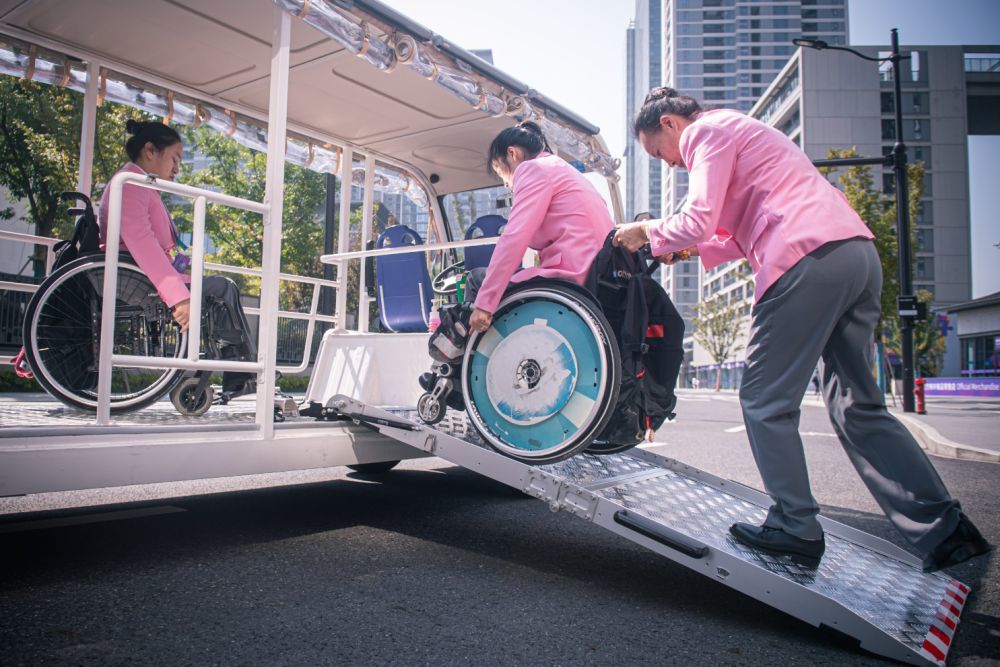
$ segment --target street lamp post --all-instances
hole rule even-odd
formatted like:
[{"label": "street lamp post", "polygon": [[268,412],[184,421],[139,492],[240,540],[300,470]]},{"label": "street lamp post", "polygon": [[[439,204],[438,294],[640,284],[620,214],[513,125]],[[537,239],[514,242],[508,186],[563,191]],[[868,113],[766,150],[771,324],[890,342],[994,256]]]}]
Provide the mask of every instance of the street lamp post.
[{"label": "street lamp post", "polygon": [[838,167],[876,164],[894,167],[895,185],[899,281],[898,313],[900,324],[903,382],[903,412],[915,412],[913,328],[914,319],[918,314],[918,303],[913,293],[910,236],[910,220],[907,169],[907,154],[903,136],[900,62],[911,57],[899,54],[898,29],[892,28],[891,33],[891,55],[887,58],[873,58],[848,47],[832,46],[822,40],[800,39],[792,40],[797,46],[819,50],[825,49],[846,51],[866,60],[890,63],[894,89],[895,141],[892,153],[882,158],[851,158],[813,161],[818,166]]}]

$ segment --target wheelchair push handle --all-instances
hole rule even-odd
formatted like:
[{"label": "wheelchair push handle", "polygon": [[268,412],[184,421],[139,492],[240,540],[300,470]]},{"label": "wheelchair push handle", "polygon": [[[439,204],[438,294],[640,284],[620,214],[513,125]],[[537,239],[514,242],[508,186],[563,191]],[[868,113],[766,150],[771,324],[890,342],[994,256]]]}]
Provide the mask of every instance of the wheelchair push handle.
[{"label": "wheelchair push handle", "polygon": [[71,191],[64,191],[58,195],[59,200],[69,203],[75,203],[79,201],[84,202],[84,208],[71,208],[68,212],[72,215],[93,214],[93,208],[91,199],[83,193]]}]

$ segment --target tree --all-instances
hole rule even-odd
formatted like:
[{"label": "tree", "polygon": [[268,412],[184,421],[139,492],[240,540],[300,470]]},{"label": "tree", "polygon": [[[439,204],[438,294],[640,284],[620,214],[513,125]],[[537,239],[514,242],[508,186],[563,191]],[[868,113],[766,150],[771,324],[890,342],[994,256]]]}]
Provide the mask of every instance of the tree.
[{"label": "tree", "polygon": [[[266,154],[245,147],[209,128],[182,128],[182,137],[187,148],[207,164],[199,170],[189,163],[183,165],[180,181],[194,186],[223,192],[228,195],[255,201],[263,201],[266,187]],[[325,176],[291,164],[286,164],[282,234],[281,271],[301,276],[322,277],[323,273],[319,257],[322,253],[324,237],[324,222],[322,211],[326,194]],[[206,215],[206,232],[215,248],[211,261],[245,267],[260,267],[262,262],[263,224],[259,214],[223,206],[209,206]],[[298,310],[309,307],[312,287],[306,284],[281,283],[281,309]],[[182,233],[191,230],[193,210],[189,199],[170,203],[171,214]],[[232,276],[244,290],[259,291],[259,280],[241,276]]]},{"label": "tree", "polygon": [[[0,75],[0,184],[12,197],[24,202],[27,209],[26,220],[34,225],[34,233],[39,236],[67,238],[71,232],[73,221],[63,213],[67,207],[56,199],[60,192],[77,189],[83,96],[72,90]],[[124,106],[105,103],[98,109],[92,181],[96,184],[105,183],[122,164],[124,156],[122,149],[125,139],[124,121],[130,117],[139,117],[142,113]],[[37,246],[34,257],[34,276],[44,276],[44,246]],[[13,209],[0,209],[0,221],[13,219]]]},{"label": "tree", "polygon": [[694,308],[692,319],[694,326],[693,337],[709,354],[717,366],[716,391],[721,390],[721,379],[722,365],[743,348],[737,341],[744,326],[744,321],[737,306],[727,304],[721,297],[717,297],[699,302]]}]

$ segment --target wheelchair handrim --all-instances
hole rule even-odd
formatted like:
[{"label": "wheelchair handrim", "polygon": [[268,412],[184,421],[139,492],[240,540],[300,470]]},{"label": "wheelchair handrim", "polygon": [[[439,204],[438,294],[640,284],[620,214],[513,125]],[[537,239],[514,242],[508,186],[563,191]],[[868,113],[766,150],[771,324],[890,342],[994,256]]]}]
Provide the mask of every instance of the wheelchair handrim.
[{"label": "wheelchair handrim", "polygon": [[[612,374],[611,343],[593,311],[584,304],[557,291],[546,289],[527,289],[507,297],[497,309],[493,325],[485,335],[474,334],[468,345],[463,366],[462,383],[469,415],[480,434],[497,450],[516,458],[542,462],[561,458],[576,451],[594,436],[607,417],[607,390]],[[547,400],[538,400],[539,393],[526,392],[523,388],[497,391],[487,378],[491,364],[501,364],[504,378],[512,372],[513,361],[490,358],[505,345],[510,347],[532,345],[544,349],[557,372],[574,376],[552,380],[546,391]],[[500,404],[513,392],[521,391],[520,402],[512,407]],[[521,363],[516,371],[530,370]],[[535,361],[531,355],[525,355],[525,362]]]},{"label": "wheelchair handrim", "polygon": [[[124,396],[120,394],[112,394],[112,407],[116,410],[126,410],[134,405],[147,403],[151,395],[159,396],[180,378],[181,371],[164,368],[161,376],[138,392],[133,392]],[[39,359],[37,363],[32,365],[33,370],[40,375],[42,380],[58,393],[79,406],[97,410],[97,398],[94,394],[92,399],[89,392],[74,390],[66,387]],[[52,293],[61,286],[84,271],[94,268],[95,263],[92,259],[69,264],[51,277],[54,281],[46,287],[45,293]],[[44,304],[39,304],[31,310],[30,335],[31,348],[36,356],[41,355],[38,337],[39,323]],[[173,359],[183,357],[187,342],[187,334],[183,333],[179,339]],[[131,264],[119,263],[119,272],[132,271],[145,278],[145,274],[137,267]],[[121,284],[121,274],[118,282]]]}]

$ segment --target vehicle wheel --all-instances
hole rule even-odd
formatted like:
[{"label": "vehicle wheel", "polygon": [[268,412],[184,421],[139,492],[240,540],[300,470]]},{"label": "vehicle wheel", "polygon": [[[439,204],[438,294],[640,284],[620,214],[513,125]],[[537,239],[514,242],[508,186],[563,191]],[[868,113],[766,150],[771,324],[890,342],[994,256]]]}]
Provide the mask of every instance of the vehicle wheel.
[{"label": "vehicle wheel", "polygon": [[199,379],[192,377],[184,380],[169,394],[172,403],[179,414],[187,416],[200,416],[206,413],[212,405],[214,395],[214,391],[211,385],[206,385],[205,389],[199,392],[198,389]]},{"label": "vehicle wheel", "polygon": [[447,408],[445,403],[435,398],[429,393],[424,393],[418,401],[417,409],[418,415],[422,421],[430,425],[438,423],[444,418]]},{"label": "vehicle wheel", "polygon": [[401,462],[399,461],[383,461],[385,462],[380,462],[348,465],[347,467],[356,472],[364,474],[376,474],[388,472]]}]

